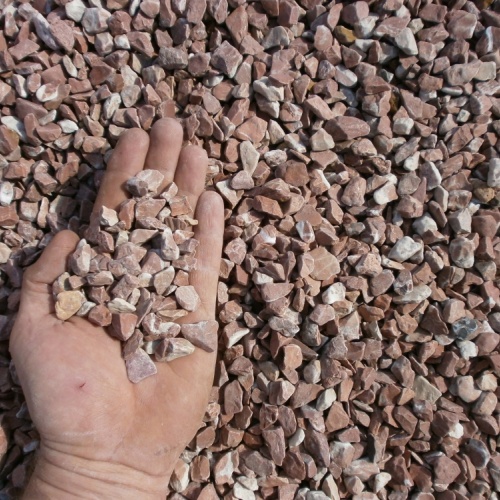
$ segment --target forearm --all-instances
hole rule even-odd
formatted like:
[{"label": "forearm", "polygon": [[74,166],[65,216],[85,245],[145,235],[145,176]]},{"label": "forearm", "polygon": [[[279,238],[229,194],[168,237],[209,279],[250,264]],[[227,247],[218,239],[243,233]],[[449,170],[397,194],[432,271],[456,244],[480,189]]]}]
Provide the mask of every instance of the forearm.
[{"label": "forearm", "polygon": [[146,500],[165,499],[167,491],[168,478],[154,478],[139,471],[132,470],[128,467],[104,462],[97,462],[78,457],[69,456],[61,452],[41,450],[32,477],[24,494],[23,500],[84,499],[112,499],[119,498],[124,500],[140,498]]}]

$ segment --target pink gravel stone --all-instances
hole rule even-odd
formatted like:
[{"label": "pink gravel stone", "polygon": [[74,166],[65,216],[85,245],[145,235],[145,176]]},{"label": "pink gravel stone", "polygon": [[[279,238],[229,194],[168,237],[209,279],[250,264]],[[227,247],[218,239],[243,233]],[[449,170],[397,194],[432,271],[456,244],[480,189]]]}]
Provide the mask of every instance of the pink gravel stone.
[{"label": "pink gravel stone", "polygon": [[329,133],[330,133],[335,141],[342,141],[349,140],[368,135],[370,131],[369,125],[365,122],[357,118],[345,116],[339,116],[328,121],[324,129]]},{"label": "pink gravel stone", "polygon": [[138,349],[134,353],[130,355],[126,361],[127,376],[132,383],[138,383],[146,378],[156,374],[157,370],[155,363],[151,359],[149,355],[143,349]]},{"label": "pink gravel stone", "polygon": [[201,301],[198,294],[193,286],[180,286],[175,291],[175,296],[177,301],[182,308],[188,311],[195,311],[201,306]]},{"label": "pink gravel stone", "polygon": [[193,324],[185,324],[181,325],[181,332],[185,339],[191,342],[194,346],[198,347],[207,352],[213,352],[217,350],[218,339],[217,335],[219,326],[217,321],[209,320],[207,321],[203,321]]}]

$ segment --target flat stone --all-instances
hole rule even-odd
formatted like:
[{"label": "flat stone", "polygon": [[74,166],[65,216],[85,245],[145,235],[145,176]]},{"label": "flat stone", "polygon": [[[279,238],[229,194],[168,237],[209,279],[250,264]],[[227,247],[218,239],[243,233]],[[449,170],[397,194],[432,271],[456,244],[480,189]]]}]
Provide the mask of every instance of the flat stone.
[{"label": "flat stone", "polygon": [[312,151],[324,151],[335,148],[335,143],[331,135],[327,133],[324,129],[320,129],[312,135],[310,139],[310,143]]},{"label": "flat stone", "polygon": [[489,451],[486,445],[481,441],[477,439],[470,439],[465,448],[465,451],[470,459],[473,465],[479,470],[484,469],[488,464],[490,460],[491,456]]},{"label": "flat stone", "polygon": [[231,187],[236,190],[247,190],[252,189],[255,185],[253,179],[250,174],[246,171],[240,171],[234,175],[234,176],[231,180]]},{"label": "flat stone", "polygon": [[478,323],[475,319],[471,318],[464,317],[454,322],[451,326],[451,333],[456,339],[461,340],[469,340],[475,333],[478,329]]},{"label": "flat stone", "polygon": [[87,317],[90,322],[99,326],[103,327],[111,325],[112,319],[112,314],[110,310],[103,304],[98,304],[90,310]]},{"label": "flat stone", "polygon": [[243,168],[250,176],[254,173],[257,167],[260,155],[253,145],[251,141],[243,141],[240,145],[240,156]]},{"label": "flat stone", "polygon": [[59,45],[54,38],[51,32],[50,26],[47,20],[40,13],[36,12],[32,17],[31,20],[34,25],[37,35],[50,49],[55,50],[59,50]]},{"label": "flat stone", "polygon": [[257,116],[253,116],[248,119],[237,128],[235,132],[235,135],[238,139],[251,141],[252,143],[256,144],[260,143],[263,139],[267,129],[267,122],[261,118]]},{"label": "flat stone", "polygon": [[457,478],[460,473],[460,469],[457,463],[448,457],[443,455],[434,459],[432,464],[434,473],[435,481],[436,484],[443,488],[452,483]]},{"label": "flat stone", "polygon": [[350,418],[344,410],[341,403],[337,402],[334,402],[329,411],[328,416],[325,422],[326,428],[329,432],[334,432],[346,428],[349,424]]},{"label": "flat stone", "polygon": [[393,302],[396,304],[401,304],[418,303],[423,301],[429,297],[433,293],[430,287],[426,285],[418,285],[413,288],[413,290],[408,292],[401,296],[397,296],[393,297]]},{"label": "flat stone", "polygon": [[328,105],[321,97],[317,96],[311,96],[304,102],[305,106],[309,109],[319,118],[325,120],[329,120],[333,118],[333,113]]},{"label": "flat stone", "polygon": [[332,306],[324,304],[318,304],[309,315],[309,319],[319,325],[322,326],[331,321],[335,320],[335,310]]},{"label": "flat stone", "polygon": [[85,240],[81,240],[78,244],[76,249],[70,257],[69,260],[69,265],[73,273],[79,276],[85,276],[89,273],[92,255],[92,251],[90,246]]},{"label": "flat stone", "polygon": [[64,5],[65,12],[67,17],[72,20],[76,22],[80,22],[85,14],[86,7],[83,1],[79,0],[72,0]]},{"label": "flat stone", "polygon": [[75,42],[75,38],[73,32],[71,28],[66,22],[60,21],[55,21],[50,26],[50,30],[53,37],[56,43],[63,49],[67,52],[71,52],[73,48]]},{"label": "flat stone", "polygon": [[165,228],[161,234],[160,239],[160,249],[161,257],[167,261],[172,261],[177,260],[180,256],[180,251],[178,246],[173,236],[172,230],[169,228]]},{"label": "flat stone", "polygon": [[14,151],[17,147],[19,143],[19,136],[17,133],[10,129],[5,125],[0,125],[0,154],[7,156]]},{"label": "flat stone", "polygon": [[345,188],[341,198],[341,202],[346,205],[350,207],[354,206],[356,207],[363,206],[365,202],[366,185],[366,181],[363,177],[359,176],[354,176],[349,182]]},{"label": "flat stone", "polygon": [[129,179],[126,184],[127,190],[134,196],[140,197],[145,196],[149,193],[156,194],[163,181],[164,177],[162,173],[153,169],[144,169],[135,176]]},{"label": "flat stone", "polygon": [[282,428],[278,427],[273,429],[267,429],[262,431],[262,436],[268,448],[270,454],[274,462],[279,466],[281,466],[285,457],[286,447],[284,432]]},{"label": "flat stone", "polygon": [[264,77],[258,80],[254,80],[252,83],[253,90],[257,93],[263,96],[267,101],[272,102],[284,101],[284,87],[280,86],[273,85],[271,80],[267,77]]},{"label": "flat stone", "polygon": [[293,284],[287,283],[265,283],[260,286],[260,292],[263,299],[267,302],[271,302],[279,299],[286,296],[290,293],[293,288]]},{"label": "flat stone", "polygon": [[346,294],[346,290],[345,286],[341,283],[335,283],[329,287],[324,291],[322,295],[322,299],[325,304],[334,304],[334,303],[345,299]]},{"label": "flat stone", "polygon": [[479,71],[481,65],[480,61],[474,61],[474,62],[462,64],[454,64],[449,68],[444,71],[444,75],[449,86],[464,85],[472,81]]},{"label": "flat stone", "polygon": [[163,69],[170,70],[183,69],[188,66],[188,56],[187,52],[181,48],[167,47],[161,47],[158,58],[158,63]]},{"label": "flat stone", "polygon": [[280,26],[272,27],[261,43],[262,47],[266,50],[271,48],[280,46],[283,47],[287,47],[290,43],[290,39],[287,31],[284,27]]},{"label": "flat stone", "polygon": [[478,21],[475,14],[466,12],[461,10],[459,11],[454,11],[450,12],[450,16],[446,26],[446,28],[452,38],[456,40],[464,40],[472,38]]}]

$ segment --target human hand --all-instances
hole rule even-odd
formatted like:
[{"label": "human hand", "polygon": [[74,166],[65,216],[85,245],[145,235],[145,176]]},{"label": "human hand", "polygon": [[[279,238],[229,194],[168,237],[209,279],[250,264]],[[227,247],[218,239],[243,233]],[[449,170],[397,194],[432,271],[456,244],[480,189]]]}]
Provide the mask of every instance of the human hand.
[{"label": "human hand", "polygon": [[[72,231],[63,231],[56,235],[38,260],[25,272],[19,313],[11,335],[10,348],[31,416],[41,436],[41,443],[36,467],[24,498],[150,498],[165,497],[171,472],[180,454],[199,428],[212,386],[216,355],[197,349],[191,355],[166,363],[157,363],[158,374],[137,384],[129,382],[121,352],[120,342],[110,337],[104,329],[76,316],[63,323],[55,317],[51,283],[65,271],[67,258],[74,250],[80,238]],[[145,167],[160,170],[165,176],[164,187],[173,180],[179,186],[179,194],[187,195],[199,222],[194,237],[199,241],[197,267],[190,275],[190,284],[195,287],[202,302],[200,309],[181,319],[186,323],[215,319],[215,306],[224,226],[222,201],[218,194],[204,191],[208,160],[204,150],[194,146],[182,147],[182,127],[174,119],[162,119],[154,125],[150,134],[133,128],[122,135],[114,151],[101,185],[94,209],[95,213],[103,206],[116,209],[126,197],[125,182]]]}]

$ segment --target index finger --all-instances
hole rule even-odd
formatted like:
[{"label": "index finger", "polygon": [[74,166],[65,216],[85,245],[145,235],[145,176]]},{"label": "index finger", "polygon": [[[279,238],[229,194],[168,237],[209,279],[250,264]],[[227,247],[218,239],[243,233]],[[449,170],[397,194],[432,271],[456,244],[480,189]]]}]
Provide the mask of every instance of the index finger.
[{"label": "index finger", "polygon": [[136,128],[125,131],[120,137],[116,147],[112,154],[102,181],[93,210],[94,214],[98,213],[102,206],[113,209],[117,209],[121,203],[129,197],[125,187],[126,182],[143,170],[149,146],[149,137],[147,133],[141,129]]}]

